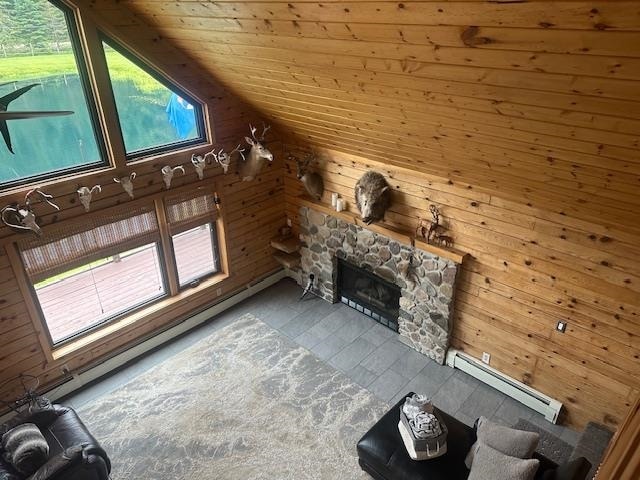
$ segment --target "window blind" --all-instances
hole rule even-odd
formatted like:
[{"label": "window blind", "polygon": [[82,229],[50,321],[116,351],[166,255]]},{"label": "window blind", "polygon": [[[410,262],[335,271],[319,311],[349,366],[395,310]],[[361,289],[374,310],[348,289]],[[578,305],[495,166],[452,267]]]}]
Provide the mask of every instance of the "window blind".
[{"label": "window blind", "polygon": [[194,191],[185,193],[178,196],[169,197],[165,199],[165,204],[167,220],[171,234],[173,235],[197,226],[215,221],[217,214],[217,210],[213,193],[204,191]]},{"label": "window blind", "polygon": [[157,219],[153,205],[130,208],[113,213],[90,217],[80,222],[70,222],[47,228],[45,235],[39,238],[30,237],[18,243],[26,273],[34,283],[96,260],[114,255],[133,248],[157,241],[159,236]]}]

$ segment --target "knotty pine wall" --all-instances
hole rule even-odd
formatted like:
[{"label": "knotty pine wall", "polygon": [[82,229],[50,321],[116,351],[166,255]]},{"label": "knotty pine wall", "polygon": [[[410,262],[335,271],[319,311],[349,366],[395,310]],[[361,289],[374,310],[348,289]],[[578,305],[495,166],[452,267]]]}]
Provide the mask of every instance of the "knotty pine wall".
[{"label": "knotty pine wall", "polygon": [[[456,248],[468,253],[457,288],[454,312],[453,345],[479,359],[484,351],[491,353],[491,366],[563,402],[566,408],[565,422],[574,427],[583,427],[587,421],[596,421],[615,428],[639,394],[640,300],[638,289],[640,246],[636,237],[605,227],[597,218],[592,222],[582,221],[505,198],[490,190],[452,181],[440,175],[414,171],[316,146],[316,170],[323,175],[325,186],[324,203],[330,203],[330,192],[337,192],[347,200],[350,210],[356,212],[352,189],[358,178],[368,169],[379,171],[387,177],[394,191],[393,203],[384,223],[411,233],[415,232],[419,217],[429,219],[428,206],[433,203],[439,206]],[[285,161],[285,189],[288,215],[298,229],[299,195],[303,193],[301,183],[295,178],[295,162]],[[288,145],[285,153],[301,157],[309,150],[305,145]],[[557,320],[568,322],[566,334],[555,332]]]},{"label": "knotty pine wall", "polygon": [[[175,175],[172,185],[176,187],[189,184],[217,184],[225,215],[230,277],[218,284],[182,300],[158,313],[151,315],[62,361],[48,362],[42,348],[4,247],[0,244],[0,385],[22,373],[38,375],[43,386],[56,384],[63,378],[61,367],[63,363],[73,371],[83,369],[140,341],[194,311],[215,301],[219,287],[222,297],[241,288],[280,268],[272,258],[268,241],[284,223],[284,192],[280,143],[270,145],[276,159],[254,182],[242,182],[232,166],[227,175],[223,175],[220,167],[209,166],[205,171],[205,179],[200,183],[190,163],[191,153],[169,155],[158,161],[142,163],[117,172],[118,177],[134,170],[138,175],[134,182],[136,199],[162,191],[163,183],[159,170],[162,166],[184,164],[187,175]],[[83,12],[91,15],[96,23],[164,71],[185,88],[207,103],[215,145],[231,149],[248,134],[248,122],[258,123],[260,118],[254,110],[217,83],[214,77],[202,74],[185,55],[166,43],[159,47],[146,37],[152,32],[152,27],[145,27],[138,36],[134,31],[124,32],[112,27],[98,12],[94,15],[83,7]],[[43,206],[38,206],[43,225],[68,219],[81,218],[84,210],[77,200],[76,189],[82,185],[103,184],[103,191],[92,201],[92,211],[127,203],[128,195],[111,179],[116,175],[112,172],[87,175],[82,181],[74,179],[45,187],[46,191],[54,195],[62,210],[55,213]],[[19,382],[12,381],[0,388],[0,399],[10,400],[20,393]],[[2,205],[25,196],[23,191],[1,196]],[[0,228],[0,240],[12,234],[7,228]],[[211,148],[199,148],[202,154]]]}]

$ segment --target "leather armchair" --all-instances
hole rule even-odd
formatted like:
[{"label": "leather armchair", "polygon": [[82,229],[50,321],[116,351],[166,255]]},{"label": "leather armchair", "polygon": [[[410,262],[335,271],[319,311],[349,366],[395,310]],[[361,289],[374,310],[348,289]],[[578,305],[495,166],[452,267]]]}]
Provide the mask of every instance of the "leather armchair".
[{"label": "leather armchair", "polygon": [[18,474],[0,458],[0,480],[108,480],[111,467],[110,461],[106,453],[85,426],[73,409],[59,405],[33,412],[23,412],[4,424],[0,434],[22,423],[33,423],[37,425],[46,439],[49,446],[49,460],[32,475],[26,479]]}]

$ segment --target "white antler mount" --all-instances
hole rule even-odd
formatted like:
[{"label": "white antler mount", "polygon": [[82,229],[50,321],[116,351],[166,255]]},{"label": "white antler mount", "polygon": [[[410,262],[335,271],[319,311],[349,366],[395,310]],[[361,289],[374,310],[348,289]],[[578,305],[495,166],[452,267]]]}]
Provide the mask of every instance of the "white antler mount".
[{"label": "white antler mount", "polygon": [[24,204],[21,205],[17,203],[5,206],[0,212],[0,218],[4,224],[12,228],[22,231],[30,231],[40,236],[42,233],[32,206],[32,197],[35,193],[39,196],[39,200],[48,204],[58,211],[61,208],[52,201],[53,196],[45,193],[38,188],[34,188],[28,192],[25,196]]},{"label": "white antler mount", "polygon": [[192,154],[191,158],[191,162],[194,167],[198,177],[201,181],[204,177],[204,170],[207,164],[207,157],[211,152],[204,155],[198,155]]},{"label": "white antler mount", "polygon": [[93,194],[96,192],[101,193],[102,189],[100,185],[94,185],[93,187],[89,188],[85,186],[80,187],[77,191],[78,196],[81,203],[84,207],[86,212],[89,212]]},{"label": "white antler mount", "polygon": [[176,171],[180,171],[184,176],[185,172],[184,167],[180,165],[173,167],[167,165],[162,168],[161,171],[163,179],[166,189],[170,189],[172,180],[174,175]]},{"label": "white antler mount", "polygon": [[132,200],[134,197],[133,188],[134,190],[133,181],[137,176],[136,172],[132,172],[129,176],[125,176],[118,178],[113,178],[114,182],[120,184],[125,191]]},{"label": "white antler mount", "polygon": [[234,153],[239,153],[245,161],[244,150],[240,148],[241,144],[238,144],[235,149],[228,153],[224,152],[224,149],[220,149],[220,150],[217,154],[212,152],[211,152],[217,163],[222,167],[224,174],[226,174],[231,163]]}]

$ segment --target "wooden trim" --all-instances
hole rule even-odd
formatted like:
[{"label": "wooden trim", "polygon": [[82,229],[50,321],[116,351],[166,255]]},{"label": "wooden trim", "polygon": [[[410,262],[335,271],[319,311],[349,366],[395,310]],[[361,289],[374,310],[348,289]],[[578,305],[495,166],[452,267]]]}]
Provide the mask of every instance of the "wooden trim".
[{"label": "wooden trim", "polygon": [[630,410],[628,415],[623,423],[619,428],[611,442],[596,476],[596,480],[635,480],[640,478],[640,396],[638,396],[633,407]]},{"label": "wooden trim", "polygon": [[171,236],[169,230],[169,226],[167,222],[163,198],[155,198],[154,203],[158,224],[163,257],[169,286],[169,294],[173,297],[179,293],[179,282],[177,273],[177,269]]},{"label": "wooden trim", "polygon": [[459,250],[455,249],[444,249],[440,247],[433,245],[417,239],[415,239],[415,247],[433,254],[440,257],[447,258],[453,261],[458,264],[462,264],[463,260],[468,254]]},{"label": "wooden trim", "polygon": [[28,312],[31,321],[38,338],[42,351],[49,362],[54,360],[52,353],[52,345],[47,333],[47,330],[39,307],[33,297],[34,293],[30,282],[27,277],[23,267],[17,247],[14,243],[5,245],[6,252]]},{"label": "wooden trim", "polygon": [[229,267],[229,250],[227,234],[228,230],[223,197],[222,199],[221,187],[217,178],[214,182],[214,186],[215,190],[214,195],[220,199],[218,214],[216,220],[216,231],[218,238],[218,246],[220,261],[221,272],[231,276],[231,273]]}]

